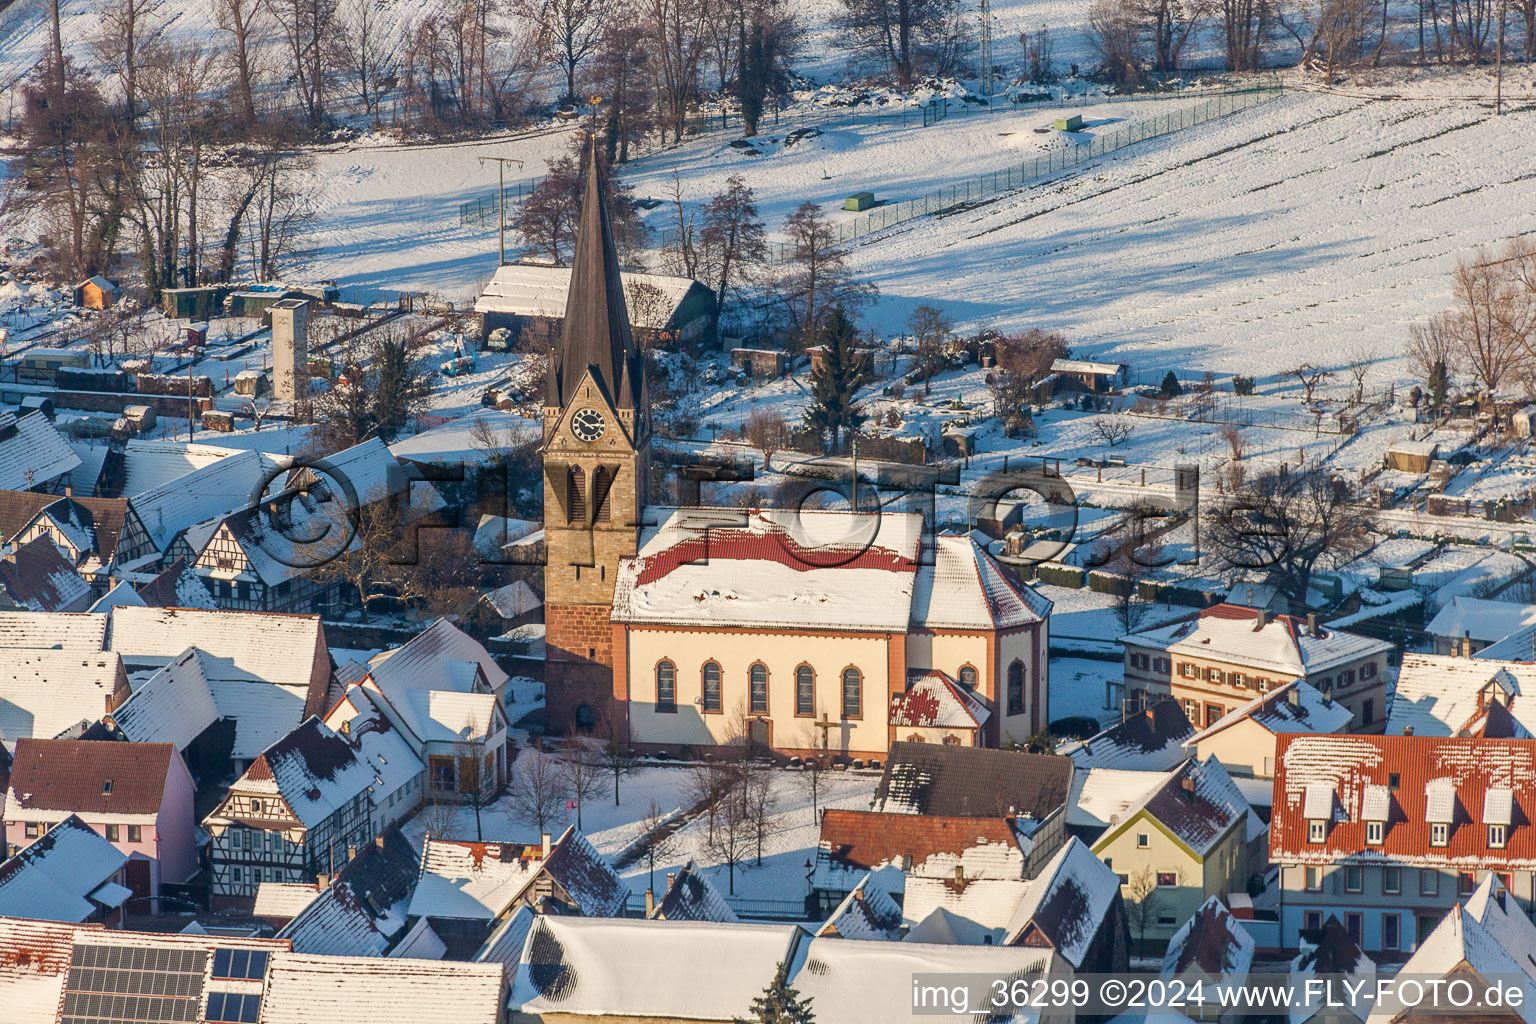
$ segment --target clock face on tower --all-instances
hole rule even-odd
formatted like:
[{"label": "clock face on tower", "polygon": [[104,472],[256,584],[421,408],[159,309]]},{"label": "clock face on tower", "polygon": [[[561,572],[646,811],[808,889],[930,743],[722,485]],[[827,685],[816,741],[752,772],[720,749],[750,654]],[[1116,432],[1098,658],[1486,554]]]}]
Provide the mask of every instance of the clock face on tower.
[{"label": "clock face on tower", "polygon": [[571,421],[571,430],[575,437],[584,442],[589,443],[598,441],[606,430],[606,422],[604,416],[596,409],[587,408],[576,411],[573,415]]}]

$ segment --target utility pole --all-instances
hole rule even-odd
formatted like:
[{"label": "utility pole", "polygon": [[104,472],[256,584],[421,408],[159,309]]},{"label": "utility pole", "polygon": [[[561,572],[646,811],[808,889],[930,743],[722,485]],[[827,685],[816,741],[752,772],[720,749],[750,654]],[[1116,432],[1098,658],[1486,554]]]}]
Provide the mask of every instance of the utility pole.
[{"label": "utility pole", "polygon": [[520,170],[524,165],[524,161],[514,158],[480,156],[479,161],[482,165],[489,160],[498,163],[498,185],[499,255],[499,266],[505,265],[505,195],[504,168],[507,163],[516,163]]},{"label": "utility pole", "polygon": [[990,0],[980,0],[981,39],[980,43],[981,83],[984,98],[990,102],[993,73],[992,28],[990,10]]},{"label": "utility pole", "polygon": [[1500,0],[1496,64],[1497,68],[1496,81],[1496,116],[1502,116],[1502,62],[1504,46],[1505,26],[1507,15],[1507,0]]}]

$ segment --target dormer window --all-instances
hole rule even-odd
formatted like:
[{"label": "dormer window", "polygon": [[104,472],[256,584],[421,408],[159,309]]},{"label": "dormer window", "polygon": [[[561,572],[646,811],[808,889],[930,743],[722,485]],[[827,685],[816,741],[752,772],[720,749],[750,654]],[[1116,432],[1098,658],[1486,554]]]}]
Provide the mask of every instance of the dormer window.
[{"label": "dormer window", "polygon": [[1431,780],[1426,787],[1425,819],[1431,824],[1431,846],[1442,847],[1448,845],[1451,827],[1454,822],[1457,800],[1454,780],[1446,777]]},{"label": "dormer window", "polygon": [[1482,821],[1487,827],[1487,846],[1493,849],[1501,849],[1506,846],[1508,831],[1513,819],[1514,797],[1512,788],[1503,786],[1493,786],[1485,790]]},{"label": "dormer window", "polygon": [[1377,785],[1369,785],[1365,787],[1361,808],[1361,817],[1366,821],[1366,845],[1382,845],[1384,841],[1385,825],[1390,815],[1391,795],[1388,787]]},{"label": "dormer window", "polygon": [[1381,821],[1368,821],[1366,829],[1366,841],[1368,845],[1378,846],[1383,844],[1384,840],[1385,823]]},{"label": "dormer window", "polygon": [[1309,821],[1308,826],[1308,842],[1314,844],[1319,844],[1324,842],[1326,838],[1326,822],[1321,819],[1314,819]]},{"label": "dormer window", "polygon": [[1334,808],[1334,793],[1331,785],[1324,783],[1309,783],[1306,787],[1304,793],[1303,815],[1308,822],[1308,843],[1319,844],[1326,841],[1329,822],[1332,820]]},{"label": "dormer window", "polygon": [[1449,824],[1442,822],[1434,822],[1431,826],[1431,845],[1437,847],[1443,847],[1448,845],[1449,831]]}]

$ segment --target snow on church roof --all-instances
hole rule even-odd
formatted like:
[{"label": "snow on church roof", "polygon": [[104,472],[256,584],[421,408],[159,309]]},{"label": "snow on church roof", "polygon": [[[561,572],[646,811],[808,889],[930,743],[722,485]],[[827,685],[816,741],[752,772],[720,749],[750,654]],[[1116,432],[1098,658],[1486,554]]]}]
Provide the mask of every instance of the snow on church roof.
[{"label": "snow on church roof", "polygon": [[[571,268],[533,264],[505,264],[498,269],[475,304],[475,312],[511,313],[516,315],[560,319],[564,317],[572,272]],[[627,295],[638,285],[648,286],[659,291],[666,301],[654,303],[632,303],[630,311],[634,326],[644,329],[659,330],[665,327],[696,281],[690,279],[630,272],[623,272],[621,278]]]},{"label": "snow on church roof", "polygon": [[857,631],[906,632],[910,622],[922,526],[921,513],[718,509],[674,511],[645,542],[636,556],[621,561],[613,599],[612,621],[636,624],[829,628]]},{"label": "snow on church roof", "polygon": [[990,711],[977,699],[939,669],[909,671],[907,690],[892,696],[889,720],[891,726],[972,729],[980,727],[990,716]]},{"label": "snow on church roof", "polygon": [[930,628],[1003,629],[1042,621],[1051,611],[1051,602],[1026,585],[1013,580],[971,536],[944,534],[936,539],[933,565],[923,565],[918,570],[911,614],[913,623]]}]

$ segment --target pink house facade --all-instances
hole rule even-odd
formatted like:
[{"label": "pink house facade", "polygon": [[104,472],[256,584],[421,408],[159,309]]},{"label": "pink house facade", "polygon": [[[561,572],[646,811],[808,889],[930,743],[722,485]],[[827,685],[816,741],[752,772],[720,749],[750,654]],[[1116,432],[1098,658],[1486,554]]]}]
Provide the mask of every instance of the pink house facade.
[{"label": "pink house facade", "polygon": [[[194,782],[173,744],[22,739],[17,742],[3,816],[8,855],[25,849],[73,814],[129,858],[124,870],[125,883],[136,900],[159,898],[162,884],[185,882],[199,870],[195,837]],[[139,904],[140,911],[150,910],[151,904]]]}]

